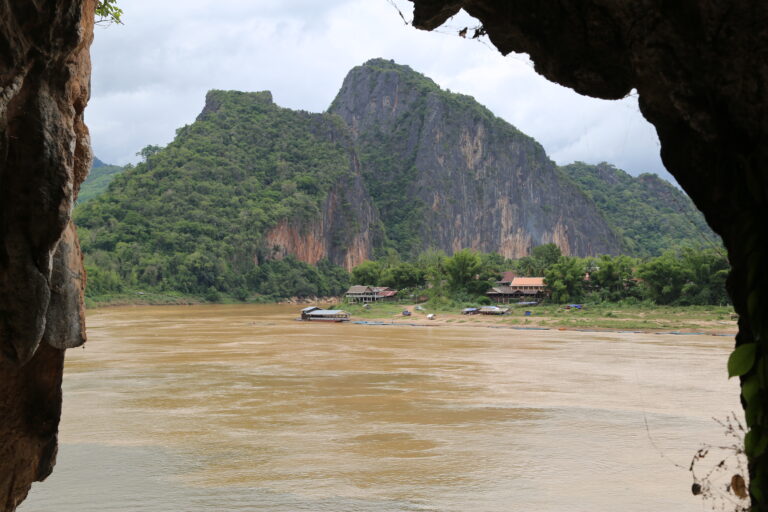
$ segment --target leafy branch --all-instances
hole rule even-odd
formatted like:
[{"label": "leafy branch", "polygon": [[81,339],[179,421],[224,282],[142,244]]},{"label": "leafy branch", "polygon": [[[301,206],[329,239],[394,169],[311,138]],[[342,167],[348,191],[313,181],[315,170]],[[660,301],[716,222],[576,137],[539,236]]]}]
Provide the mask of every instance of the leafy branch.
[{"label": "leafy branch", "polygon": [[121,18],[123,11],[120,7],[117,6],[117,0],[100,0],[97,5],[96,10],[97,24],[102,24],[109,25],[113,23],[123,24]]}]

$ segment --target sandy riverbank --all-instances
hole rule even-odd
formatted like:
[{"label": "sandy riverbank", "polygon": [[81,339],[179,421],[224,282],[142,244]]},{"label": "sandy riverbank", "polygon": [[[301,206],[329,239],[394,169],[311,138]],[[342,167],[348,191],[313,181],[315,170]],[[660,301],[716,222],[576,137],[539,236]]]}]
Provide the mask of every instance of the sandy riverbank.
[{"label": "sandy riverbank", "polygon": [[[567,310],[553,306],[528,308],[530,316],[525,315],[526,310],[514,309],[507,315],[464,315],[457,313],[415,309],[415,305],[376,305],[367,311],[356,306],[349,308],[353,321],[378,323],[410,324],[436,326],[462,326],[473,327],[594,331],[621,331],[671,333],[699,333],[728,336],[737,333],[737,324],[730,313],[724,313],[721,308],[666,308],[662,307],[646,308],[615,307],[603,306],[581,310]],[[426,317],[430,313],[435,313],[435,318],[431,320]],[[406,310],[412,313],[410,317],[401,313]]]}]

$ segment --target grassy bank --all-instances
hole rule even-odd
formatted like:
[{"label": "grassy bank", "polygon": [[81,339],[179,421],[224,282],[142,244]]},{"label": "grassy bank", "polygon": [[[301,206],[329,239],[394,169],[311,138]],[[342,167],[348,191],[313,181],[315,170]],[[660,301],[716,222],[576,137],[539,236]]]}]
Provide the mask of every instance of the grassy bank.
[{"label": "grassy bank", "polygon": [[101,307],[134,305],[176,305],[199,304],[206,302],[198,297],[189,296],[175,292],[123,292],[121,293],[109,294],[86,297],[85,302],[86,308],[91,309]]},{"label": "grassy bank", "polygon": [[[353,320],[371,320],[388,322],[427,323],[431,325],[510,326],[579,329],[631,330],[644,331],[676,331],[722,333],[736,333],[737,327],[732,306],[673,306],[610,304],[585,305],[581,310],[573,309],[567,310],[558,305],[522,306],[512,306],[509,314],[501,316],[475,315],[460,315],[461,305],[422,303],[420,311],[415,304],[385,303],[371,304],[369,308],[354,304],[339,304],[331,306],[324,303],[320,307],[336,307],[344,309],[350,313]],[[85,304],[89,308],[134,305],[179,305],[217,303],[228,304],[244,302],[229,296],[221,295],[214,301],[175,292],[134,292],[88,297]],[[246,303],[269,303],[274,301],[265,297],[253,296]],[[436,315],[436,320],[427,320],[426,316],[432,312]],[[410,311],[412,316],[402,316],[404,310]],[[307,304],[295,304],[297,311]]]},{"label": "grassy bank", "polygon": [[[567,310],[557,305],[547,305],[528,307],[511,306],[510,314],[499,316],[477,315],[460,315],[460,308],[434,307],[425,304],[420,312],[414,305],[402,304],[373,304],[367,309],[357,305],[344,306],[354,319],[406,322],[465,325],[520,326],[577,329],[602,329],[615,330],[708,332],[715,333],[735,333],[737,327],[731,306],[663,306],[611,304],[587,305],[581,310],[573,309]],[[437,319],[430,321],[425,316],[433,312]],[[402,311],[407,309],[413,314],[409,317],[403,316]]]},{"label": "grassy bank", "polygon": [[[248,297],[244,300],[228,294],[218,293],[214,296],[201,296],[185,294],[173,291],[165,292],[131,290],[119,293],[90,296],[85,297],[86,307],[90,309],[102,307],[137,305],[181,305],[204,304],[246,304],[287,303],[270,297],[255,294]],[[331,299],[320,298],[327,301]]]}]

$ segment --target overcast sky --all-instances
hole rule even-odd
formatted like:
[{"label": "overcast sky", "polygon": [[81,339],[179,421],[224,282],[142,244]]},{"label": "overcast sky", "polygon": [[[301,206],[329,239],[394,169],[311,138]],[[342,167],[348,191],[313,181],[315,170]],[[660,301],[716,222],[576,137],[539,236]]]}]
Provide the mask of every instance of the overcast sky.
[{"label": "overcast sky", "polygon": [[[670,179],[659,158],[659,143],[654,128],[642,118],[634,96],[616,102],[585,97],[548,81],[536,74],[526,55],[501,56],[490,44],[459,38],[455,32],[474,21],[465,16],[450,21],[438,32],[423,32],[406,25],[389,0],[191,0],[179,1],[121,0],[124,25],[97,27],[92,52],[93,66],[92,95],[86,114],[95,154],[106,163],[123,164],[137,161],[135,153],[148,144],[165,145],[173,139],[176,129],[192,122],[203,107],[205,92],[211,89],[270,90],[277,105],[316,112],[327,110],[349,69],[373,57],[383,57],[409,66],[435,80],[441,87],[473,96],[497,115],[540,141],[551,158],[561,165],[579,160],[594,164],[605,160],[635,175],[652,171]],[[412,4],[403,0],[393,0],[410,20]]]}]

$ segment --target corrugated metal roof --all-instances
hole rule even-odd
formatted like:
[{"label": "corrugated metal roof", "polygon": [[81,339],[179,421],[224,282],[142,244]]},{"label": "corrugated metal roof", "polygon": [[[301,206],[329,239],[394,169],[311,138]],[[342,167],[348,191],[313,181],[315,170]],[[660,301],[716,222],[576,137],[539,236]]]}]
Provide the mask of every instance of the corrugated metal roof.
[{"label": "corrugated metal roof", "polygon": [[346,293],[348,294],[352,293],[354,294],[361,293],[365,293],[367,292],[372,293],[373,291],[370,286],[358,285],[352,285]]},{"label": "corrugated metal roof", "polygon": [[346,313],[345,311],[341,310],[325,310],[319,309],[310,312],[309,315],[312,316],[337,315],[336,314]]},{"label": "corrugated metal roof", "polygon": [[493,287],[487,292],[485,293],[489,294],[511,294],[515,292],[516,290],[506,285],[500,285],[498,286]]},{"label": "corrugated metal roof", "polygon": [[393,290],[384,290],[386,291],[381,291],[378,295],[382,297],[390,297],[396,295],[397,291]]},{"label": "corrugated metal roof", "polygon": [[319,310],[320,308],[316,306],[312,306],[304,308],[301,311],[306,313],[314,310]]}]

